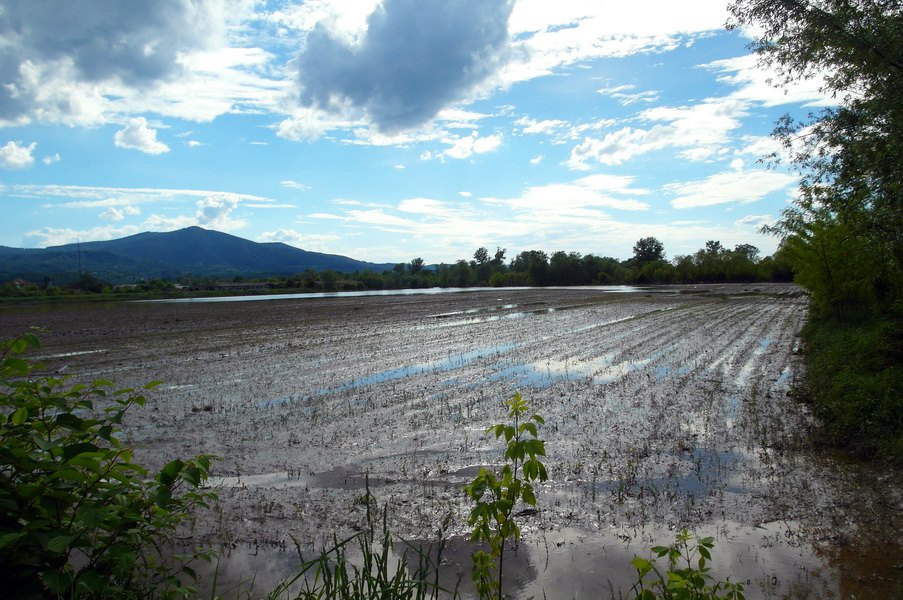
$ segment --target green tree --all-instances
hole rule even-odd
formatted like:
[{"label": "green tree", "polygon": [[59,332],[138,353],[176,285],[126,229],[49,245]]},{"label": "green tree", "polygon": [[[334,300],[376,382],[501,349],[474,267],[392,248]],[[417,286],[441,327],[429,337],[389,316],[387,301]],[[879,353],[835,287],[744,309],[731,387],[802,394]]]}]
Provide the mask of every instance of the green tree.
[{"label": "green tree", "polygon": [[633,248],[635,262],[640,267],[647,263],[665,259],[664,246],[659,240],[654,237],[644,237],[637,241]]},{"label": "green tree", "polygon": [[139,390],[115,389],[109,381],[70,385],[67,379],[38,374],[43,370],[21,356],[28,350],[39,347],[39,340],[31,334],[0,344],[0,572],[4,573],[6,598],[64,597],[137,598],[152,596],[182,597],[192,591],[193,572],[186,563],[167,564],[165,545],[176,529],[215,496],[198,488],[208,476],[211,457],[203,455],[189,461],[172,460],[154,477],[132,460],[132,451],[119,441],[119,426],[127,410],[146,401]]},{"label": "green tree", "polygon": [[[903,8],[900,3],[881,0],[736,0],[729,7],[733,17],[729,27],[749,27],[758,34],[752,46],[762,62],[778,71],[779,82],[787,83],[817,75],[824,76],[824,91],[837,99],[837,106],[819,113],[801,124],[785,116],[774,131],[802,176],[799,199],[785,211],[780,222],[766,230],[786,238],[798,236],[815,245],[819,235],[835,236],[840,231],[866,241],[871,252],[870,280],[858,282],[867,285],[882,306],[899,312],[903,280],[903,201],[903,104],[899,100],[903,95]],[[822,304],[831,302],[827,299],[813,298]]]},{"label": "green tree", "polygon": [[543,286],[548,284],[549,276],[549,269],[548,256],[545,252],[536,250],[520,252],[511,263],[511,270],[526,274],[529,285]]}]

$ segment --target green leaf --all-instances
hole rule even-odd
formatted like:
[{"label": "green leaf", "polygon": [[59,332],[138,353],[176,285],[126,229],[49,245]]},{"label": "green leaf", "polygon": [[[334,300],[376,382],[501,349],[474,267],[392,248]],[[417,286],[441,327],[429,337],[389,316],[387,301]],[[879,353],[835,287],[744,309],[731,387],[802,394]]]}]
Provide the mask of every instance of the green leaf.
[{"label": "green leaf", "polygon": [[19,426],[24,424],[27,420],[29,415],[29,410],[25,407],[21,407],[14,413],[11,420],[13,425]]},{"label": "green leaf", "polygon": [[0,549],[5,548],[16,543],[20,539],[26,535],[27,531],[19,531],[17,532],[7,533],[1,536],[0,537]]},{"label": "green leaf", "polygon": [[163,485],[169,487],[173,485],[180,474],[184,466],[184,462],[178,459],[168,462],[158,476],[158,481]]},{"label": "green leaf", "polygon": [[61,534],[54,537],[49,540],[46,546],[49,551],[56,553],[61,553],[65,550],[79,537],[77,534],[65,533],[66,534]]},{"label": "green leaf", "polygon": [[84,454],[95,453],[100,449],[96,445],[89,443],[77,443],[69,445],[63,447],[62,458],[64,462],[68,461],[80,455]]}]

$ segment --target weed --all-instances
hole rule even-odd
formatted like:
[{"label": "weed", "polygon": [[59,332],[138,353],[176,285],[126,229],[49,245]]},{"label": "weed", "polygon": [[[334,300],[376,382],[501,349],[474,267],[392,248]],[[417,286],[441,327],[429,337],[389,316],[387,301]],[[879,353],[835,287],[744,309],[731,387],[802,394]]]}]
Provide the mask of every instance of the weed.
[{"label": "weed", "polygon": [[[519,501],[532,507],[536,507],[536,498],[531,482],[538,480],[543,483],[548,478],[546,469],[538,457],[546,455],[544,441],[538,438],[538,426],[544,424],[543,418],[537,413],[527,418],[529,407],[519,393],[515,393],[514,397],[506,402],[510,424],[498,424],[486,430],[499,438],[504,436],[506,442],[505,463],[497,474],[483,467],[466,489],[468,496],[475,504],[470,514],[469,523],[473,528],[470,541],[489,544],[489,552],[478,550],[472,556],[473,564],[472,577],[480,598],[488,598],[495,595],[501,600],[505,545],[506,541],[520,539],[521,531],[513,517],[514,509]],[[497,560],[497,577],[492,576]]]},{"label": "weed", "polygon": [[[685,529],[676,535],[674,544],[667,546],[657,546],[652,548],[653,557],[646,559],[635,555],[632,564],[637,572],[637,581],[630,590],[632,597],[641,600],[745,600],[743,584],[726,581],[714,581],[708,566],[714,544],[713,537],[697,538]],[[656,559],[667,557],[668,569],[664,574],[659,570]]]}]

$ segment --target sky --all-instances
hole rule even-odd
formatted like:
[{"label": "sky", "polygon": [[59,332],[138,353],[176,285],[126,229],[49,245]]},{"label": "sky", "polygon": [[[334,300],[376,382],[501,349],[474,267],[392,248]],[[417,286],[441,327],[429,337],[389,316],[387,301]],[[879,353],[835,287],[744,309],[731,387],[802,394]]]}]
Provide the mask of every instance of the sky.
[{"label": "sky", "polygon": [[627,259],[638,239],[652,235],[663,243],[668,258],[695,252],[713,239],[728,247],[748,243],[771,255],[779,240],[757,232],[793,200],[799,180],[783,166],[770,167],[759,159],[780,149],[768,135],[784,113],[801,119],[831,102],[820,92],[818,77],[780,90],[747,48],[753,31],[726,31],[726,1],[620,0],[161,0],[69,0],[65,3],[0,0],[0,246],[36,248],[198,226],[261,242],[273,242],[375,262],[406,262],[418,256],[430,264],[471,258],[476,248],[505,248],[509,259],[524,250],[563,251]]}]

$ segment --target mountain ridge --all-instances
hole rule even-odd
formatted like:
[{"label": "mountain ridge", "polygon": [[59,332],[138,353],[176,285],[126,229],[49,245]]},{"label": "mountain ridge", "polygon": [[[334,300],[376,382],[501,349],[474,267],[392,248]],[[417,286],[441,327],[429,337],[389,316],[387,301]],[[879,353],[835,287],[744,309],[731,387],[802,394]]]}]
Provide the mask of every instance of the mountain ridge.
[{"label": "mountain ridge", "polygon": [[18,278],[37,280],[47,277],[58,281],[77,278],[80,272],[87,272],[112,283],[127,283],[143,279],[174,278],[189,274],[205,277],[259,277],[292,275],[311,269],[318,271],[329,270],[345,273],[360,271],[382,271],[392,267],[393,263],[374,263],[353,259],[346,256],[309,251],[278,242],[256,242],[222,232],[194,226],[169,232],[144,232],[108,241],[95,241],[55,246],[39,249],[25,249],[0,246],[0,281]]}]

